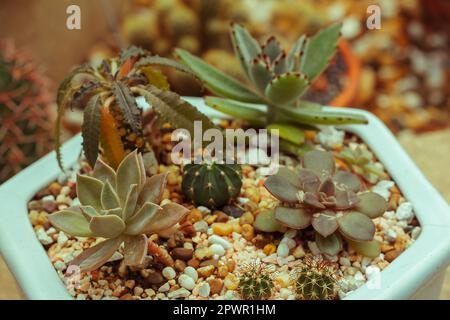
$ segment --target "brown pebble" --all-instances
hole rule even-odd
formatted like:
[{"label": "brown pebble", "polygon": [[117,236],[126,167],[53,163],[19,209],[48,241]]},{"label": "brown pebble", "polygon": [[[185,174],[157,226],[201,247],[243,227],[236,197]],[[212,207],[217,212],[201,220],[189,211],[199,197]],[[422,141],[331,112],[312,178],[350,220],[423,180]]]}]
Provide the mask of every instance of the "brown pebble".
[{"label": "brown pebble", "polygon": [[194,258],[192,259],[190,259],[187,263],[187,265],[192,267],[194,268],[198,268],[200,264],[200,261],[198,259]]},{"label": "brown pebble", "polygon": [[124,295],[119,298],[119,300],[134,300],[133,296],[129,293],[128,293]]},{"label": "brown pebble", "polygon": [[214,213],[217,217],[216,220],[216,222],[227,222],[229,220],[229,216],[223,212],[218,210],[214,211]]},{"label": "brown pebble", "polygon": [[60,184],[56,182],[54,182],[49,185],[48,190],[52,195],[56,197],[56,196],[60,194],[61,188],[62,188]]},{"label": "brown pebble", "polygon": [[176,261],[175,259],[175,263],[174,267],[177,271],[182,272],[183,272],[186,267],[187,266],[185,261],[177,259]]},{"label": "brown pebble", "polygon": [[214,259],[209,259],[204,261],[203,260],[200,264],[200,268],[201,267],[212,265],[215,267],[219,266],[218,265],[218,260]]},{"label": "brown pebble", "polygon": [[229,272],[233,272],[234,271],[236,266],[236,262],[233,260],[229,259],[226,263],[227,267]]},{"label": "brown pebble", "polygon": [[210,285],[210,293],[211,295],[216,294],[220,294],[221,291],[223,287],[223,281],[220,279],[215,278],[215,279],[208,280],[208,284]]},{"label": "brown pebble", "polygon": [[164,282],[164,278],[160,271],[153,270],[149,270],[149,274],[148,275],[145,279],[148,284],[152,285],[156,285],[161,283]]},{"label": "brown pebble", "polygon": [[43,203],[42,207],[46,212],[50,213],[54,212],[57,208],[57,206],[56,202],[51,201],[47,201]]},{"label": "brown pebble", "polygon": [[179,229],[185,236],[192,237],[196,236],[197,233],[193,226],[191,222],[187,221],[181,225]]},{"label": "brown pebble", "polygon": [[392,251],[387,252],[384,257],[386,261],[391,262],[399,256],[402,252],[403,251],[397,250],[390,250]]},{"label": "brown pebble", "polygon": [[242,216],[244,212],[243,210],[237,207],[233,206],[226,206],[224,207],[223,208],[223,212],[224,212],[230,216],[235,217],[233,218],[238,218]]},{"label": "brown pebble", "polygon": [[179,259],[185,261],[187,261],[192,258],[194,250],[193,249],[185,248],[176,248],[171,251],[171,256],[175,259]]},{"label": "brown pebble", "polygon": [[178,247],[182,247],[184,242],[184,237],[183,233],[178,231],[179,232],[176,232],[172,235],[171,235],[167,241],[167,245],[169,249],[172,249]]}]

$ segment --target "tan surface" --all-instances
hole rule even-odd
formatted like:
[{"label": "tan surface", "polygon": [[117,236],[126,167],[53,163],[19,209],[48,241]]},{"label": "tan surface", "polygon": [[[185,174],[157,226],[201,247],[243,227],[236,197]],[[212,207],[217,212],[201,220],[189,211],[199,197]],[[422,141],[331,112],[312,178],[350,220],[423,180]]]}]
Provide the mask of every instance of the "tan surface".
[{"label": "tan surface", "polygon": [[[450,201],[450,175],[444,173],[449,173],[448,166],[450,162],[450,130],[427,134],[418,137],[414,136],[404,136],[400,138],[401,142],[407,151],[411,154],[418,165],[432,182],[448,201]],[[18,287],[3,261],[0,258],[0,299],[19,299],[23,297]],[[443,290],[441,295],[441,299],[450,299],[450,267],[447,274]]]}]

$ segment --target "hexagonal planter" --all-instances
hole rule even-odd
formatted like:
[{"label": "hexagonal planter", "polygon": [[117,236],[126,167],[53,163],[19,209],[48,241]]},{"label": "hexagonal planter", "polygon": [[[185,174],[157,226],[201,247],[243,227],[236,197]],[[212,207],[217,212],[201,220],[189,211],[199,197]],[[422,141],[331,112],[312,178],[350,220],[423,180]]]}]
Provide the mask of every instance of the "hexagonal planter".
[{"label": "hexagonal planter", "polygon": [[[364,140],[384,165],[404,195],[413,206],[423,231],[418,239],[385,269],[381,272],[381,282],[377,290],[364,285],[347,296],[346,299],[432,299],[438,297],[446,268],[450,261],[450,208],[448,204],[426,179],[398,143],[395,138],[379,119],[366,111],[346,109],[358,114],[365,115],[369,120],[368,126],[343,126],[345,130],[352,132]],[[27,215],[27,204],[36,192],[56,178],[60,173],[54,152],[38,161],[7,182],[0,186],[0,202],[2,206],[2,222],[0,226],[0,246],[1,252],[27,298],[32,299],[72,299],[49,260],[44,249],[36,238]],[[65,163],[69,166],[75,162],[81,149],[81,136],[76,136],[65,144],[62,149]],[[203,99],[195,98],[186,99],[210,116],[222,117],[204,106]]]}]

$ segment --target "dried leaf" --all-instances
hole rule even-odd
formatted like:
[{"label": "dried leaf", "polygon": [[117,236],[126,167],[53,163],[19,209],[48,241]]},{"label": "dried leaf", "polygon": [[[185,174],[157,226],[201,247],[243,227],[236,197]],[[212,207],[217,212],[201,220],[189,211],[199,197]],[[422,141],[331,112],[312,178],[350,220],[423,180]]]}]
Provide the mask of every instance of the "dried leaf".
[{"label": "dried leaf", "polygon": [[83,140],[83,147],[84,153],[89,164],[94,167],[98,156],[99,146],[100,128],[100,124],[101,116],[100,111],[102,107],[102,102],[101,95],[100,94],[93,96],[89,101],[83,114],[82,134]]},{"label": "dried leaf", "polygon": [[142,128],[141,117],[141,112],[137,105],[135,98],[130,90],[127,86],[120,82],[114,82],[112,85],[112,90],[116,99],[117,104],[119,107],[123,115],[126,122],[130,125],[131,129],[135,132],[139,132]]}]

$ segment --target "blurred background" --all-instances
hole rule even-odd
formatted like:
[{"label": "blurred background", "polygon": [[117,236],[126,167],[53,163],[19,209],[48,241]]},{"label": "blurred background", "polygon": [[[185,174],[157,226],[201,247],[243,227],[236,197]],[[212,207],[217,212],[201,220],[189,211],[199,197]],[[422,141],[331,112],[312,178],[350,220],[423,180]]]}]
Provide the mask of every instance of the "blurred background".
[{"label": "blurred background", "polygon": [[[445,0],[188,0],[1,0],[0,8],[0,184],[52,149],[56,91],[59,83],[74,65],[85,62],[98,63],[102,58],[116,55],[122,48],[132,44],[144,47],[155,54],[172,57],[172,50],[177,47],[186,49],[233,76],[242,79],[239,61],[235,61],[227,28],[232,20],[243,24],[261,41],[274,33],[286,48],[303,33],[313,34],[321,27],[333,21],[343,21],[343,38],[331,65],[307,94],[309,99],[331,106],[361,108],[374,112],[396,135],[400,142],[437,189],[450,201],[450,178],[448,166],[450,162],[450,1]],[[4,263],[0,258],[0,299],[23,297]],[[168,74],[172,90],[184,95],[201,95],[200,89],[194,81],[179,74]],[[81,11],[81,30],[70,30],[66,28],[67,8],[71,5],[78,5]],[[81,112],[68,112],[64,121],[65,139],[79,131]],[[366,23],[376,11],[367,11],[375,5],[380,15],[380,28],[370,29]],[[450,270],[442,294],[442,299],[450,299]]]}]

